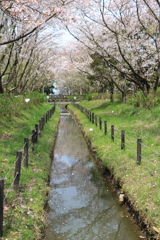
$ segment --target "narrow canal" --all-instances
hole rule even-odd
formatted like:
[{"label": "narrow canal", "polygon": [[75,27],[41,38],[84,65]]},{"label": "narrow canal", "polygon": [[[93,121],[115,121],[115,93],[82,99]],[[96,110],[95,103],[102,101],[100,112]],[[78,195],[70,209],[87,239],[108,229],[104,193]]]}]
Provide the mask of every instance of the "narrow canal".
[{"label": "narrow canal", "polygon": [[50,185],[51,189],[48,201],[47,226],[45,237],[46,240],[91,240],[99,239],[108,240],[136,240],[144,238],[133,221],[130,218],[128,213],[118,200],[114,190],[110,184],[103,179],[96,166],[89,151],[85,141],[79,129],[77,124],[71,115],[64,113],[61,109],[61,115],[59,129],[55,147],[54,156],[50,178]]}]

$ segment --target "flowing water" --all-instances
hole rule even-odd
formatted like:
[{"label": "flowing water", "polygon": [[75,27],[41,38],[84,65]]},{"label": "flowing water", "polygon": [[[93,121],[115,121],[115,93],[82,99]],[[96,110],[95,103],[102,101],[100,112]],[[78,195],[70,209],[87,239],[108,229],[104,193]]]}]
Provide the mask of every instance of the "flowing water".
[{"label": "flowing water", "polygon": [[113,188],[102,176],[98,170],[90,153],[82,134],[72,116],[67,113],[62,113],[61,115],[59,129],[54,154],[50,179],[50,185],[51,189],[48,201],[48,205],[47,222],[48,224],[45,235],[45,240],[93,240],[97,239],[110,240],[136,240],[144,238],[135,223],[130,218],[129,214],[125,209],[118,201],[117,197]]}]

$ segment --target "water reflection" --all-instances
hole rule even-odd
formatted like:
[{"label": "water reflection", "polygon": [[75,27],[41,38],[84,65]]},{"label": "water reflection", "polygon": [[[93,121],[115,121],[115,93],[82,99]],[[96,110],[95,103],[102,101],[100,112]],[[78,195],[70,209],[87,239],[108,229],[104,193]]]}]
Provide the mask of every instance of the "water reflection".
[{"label": "water reflection", "polygon": [[99,173],[93,162],[83,137],[71,115],[63,115],[61,117],[58,135],[54,155],[51,173],[51,179],[50,183],[51,189],[48,204],[48,226],[46,230],[46,240],[85,240],[89,239],[92,240],[96,239],[115,240],[135,240],[140,239],[140,234],[134,224],[129,219],[126,213],[115,199],[113,191],[109,184],[107,184]]}]

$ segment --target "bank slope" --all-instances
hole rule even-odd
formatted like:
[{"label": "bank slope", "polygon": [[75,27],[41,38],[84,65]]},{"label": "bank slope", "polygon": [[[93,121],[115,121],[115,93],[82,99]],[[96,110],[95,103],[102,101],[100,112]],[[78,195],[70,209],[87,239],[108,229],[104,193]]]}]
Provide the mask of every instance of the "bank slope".
[{"label": "bank slope", "polygon": [[[78,109],[70,105],[69,109],[73,111],[79,121],[86,136],[90,139],[92,146],[98,157],[102,161],[103,165],[109,169],[115,180],[119,185],[119,190],[124,193],[126,203],[129,205],[135,218],[142,229],[146,231],[147,237],[149,239],[160,239],[160,168],[159,153],[160,123],[159,119],[160,113],[160,106],[157,106],[151,109],[136,108],[130,105],[124,105],[116,103],[110,103],[103,100],[96,100],[94,101],[87,101],[80,104],[97,116],[102,118],[102,128],[100,131],[100,125],[93,123]],[[142,139],[141,150],[141,164],[137,165],[137,138]],[[125,148],[121,150],[121,130],[125,130]],[[104,134],[104,121],[107,121],[107,134]],[[111,128],[114,124],[114,142],[111,136]]]},{"label": "bank slope", "polygon": [[59,116],[59,109],[57,108],[53,115],[49,119],[46,123],[37,142],[34,147],[34,151],[33,152],[30,144],[29,150],[29,164],[28,168],[25,168],[22,162],[21,170],[19,191],[14,191],[13,189],[14,169],[16,152],[22,149],[24,142],[24,138],[32,135],[32,130],[39,121],[39,120],[54,106],[43,102],[42,104],[34,105],[24,111],[21,111],[17,117],[16,116],[11,119],[5,118],[5,116],[2,117],[0,123],[0,145],[1,149],[0,160],[1,165],[0,176],[1,178],[5,178],[4,191],[5,198],[4,203],[4,216],[3,237],[0,239],[7,240],[7,239],[14,240],[26,240],[30,239],[34,240],[42,239],[43,235],[43,230],[45,223],[45,213],[44,206],[47,199],[48,185],[48,179],[50,171],[51,159],[50,155],[54,142],[58,124]]}]

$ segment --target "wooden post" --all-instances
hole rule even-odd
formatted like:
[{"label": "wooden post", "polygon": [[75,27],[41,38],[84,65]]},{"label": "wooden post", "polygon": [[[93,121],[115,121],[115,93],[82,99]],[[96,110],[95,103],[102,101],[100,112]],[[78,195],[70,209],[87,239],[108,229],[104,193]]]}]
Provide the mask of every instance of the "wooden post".
[{"label": "wooden post", "polygon": [[87,118],[87,109],[85,107],[85,115]]},{"label": "wooden post", "polygon": [[90,119],[90,111],[88,109],[87,112],[88,119]]},{"label": "wooden post", "polygon": [[42,117],[40,121],[41,123],[41,132],[43,129],[43,119]]},{"label": "wooden post", "polygon": [[42,126],[41,130],[43,130],[44,126],[44,117],[42,117]]},{"label": "wooden post", "polygon": [[99,125],[100,131],[102,128],[102,120],[103,119],[99,118]]},{"label": "wooden post", "polygon": [[39,121],[39,131],[38,136],[42,135],[41,134],[41,126],[42,124],[40,119]]},{"label": "wooden post", "polygon": [[24,138],[24,167],[28,167],[28,138]]},{"label": "wooden post", "polygon": [[0,178],[0,237],[2,237],[3,233],[3,206],[4,192],[4,179]]},{"label": "wooden post", "polygon": [[15,177],[14,182],[14,189],[17,190],[19,189],[20,173],[21,169],[22,152],[21,151],[17,151],[16,158],[16,163],[15,170],[14,179]]},{"label": "wooden post", "polygon": [[92,124],[94,124],[94,113],[92,113]]},{"label": "wooden post", "polygon": [[95,115],[95,124],[97,127],[97,115]]},{"label": "wooden post", "polygon": [[38,136],[39,126],[38,124],[35,124],[35,144],[38,140]]},{"label": "wooden post", "polygon": [[86,108],[86,116],[88,119],[88,110]]},{"label": "wooden post", "polygon": [[92,114],[91,111],[89,111],[90,114],[89,117],[90,122],[92,118]]},{"label": "wooden post", "polygon": [[106,136],[107,132],[107,121],[104,121],[104,133]]},{"label": "wooden post", "polygon": [[44,115],[43,118],[43,127],[45,125],[46,121],[45,122],[46,118],[46,115]]},{"label": "wooden post", "polygon": [[32,151],[34,151],[35,137],[35,129],[33,129],[32,132],[32,140],[31,138],[32,146]]},{"label": "wooden post", "polygon": [[47,122],[49,118],[49,113],[48,111],[45,115],[45,121],[47,124]]},{"label": "wooden post", "polygon": [[111,138],[114,142],[114,125],[111,125]]},{"label": "wooden post", "polygon": [[121,149],[124,149],[125,147],[125,130],[122,130],[121,133]]},{"label": "wooden post", "polygon": [[137,139],[137,164],[140,165],[141,163],[141,146],[142,140],[141,139]]}]

